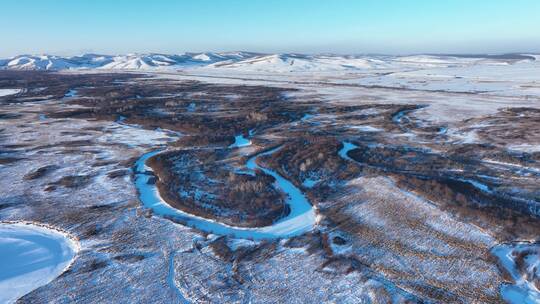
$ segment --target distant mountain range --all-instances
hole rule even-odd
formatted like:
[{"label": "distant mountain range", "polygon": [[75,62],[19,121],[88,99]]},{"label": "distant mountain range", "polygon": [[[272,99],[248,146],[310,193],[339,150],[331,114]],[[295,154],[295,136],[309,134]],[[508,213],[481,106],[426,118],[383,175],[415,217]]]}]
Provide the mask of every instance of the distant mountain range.
[{"label": "distant mountain range", "polygon": [[368,55],[313,55],[291,54],[264,54],[248,52],[208,52],[204,53],[187,53],[179,55],[157,54],[152,53],[148,54],[110,55],[86,54],[78,56],[30,55],[21,55],[5,59],[0,59],[0,69],[21,70],[55,70],[78,69],[131,70],[175,70],[193,68],[239,69],[244,71],[293,72],[366,70],[408,66],[436,67],[470,65],[474,64],[507,65],[523,61],[534,61],[540,59],[539,55],[512,54],[500,55],[424,55],[402,56]]}]

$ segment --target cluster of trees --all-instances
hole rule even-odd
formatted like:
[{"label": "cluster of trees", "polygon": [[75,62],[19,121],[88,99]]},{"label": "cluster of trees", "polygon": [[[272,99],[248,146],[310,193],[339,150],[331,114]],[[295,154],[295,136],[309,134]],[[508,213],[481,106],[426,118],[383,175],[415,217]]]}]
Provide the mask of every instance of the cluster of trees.
[{"label": "cluster of trees", "polygon": [[465,164],[443,155],[427,152],[423,150],[404,147],[379,146],[371,147],[365,145],[361,145],[357,148],[349,152],[349,156],[358,162],[379,168],[383,170],[392,172],[401,171],[417,172],[420,176],[421,174],[432,175],[436,175],[449,169],[455,170],[458,169],[463,169]]},{"label": "cluster of trees", "polygon": [[[271,167],[281,175],[293,182],[298,188],[303,188],[312,202],[324,200],[330,195],[336,191],[336,183],[349,179],[358,174],[362,170],[358,166],[348,163],[339,157],[338,152],[341,147],[341,141],[332,136],[323,135],[319,136],[306,135],[297,140],[293,140],[283,144],[279,150],[272,154],[259,159],[264,163],[264,166]],[[315,187],[308,187],[304,186],[304,181],[308,179],[318,181]]]},{"label": "cluster of trees", "polygon": [[31,101],[31,97],[46,96],[58,99],[63,97],[70,89],[84,87],[104,87],[110,85],[112,82],[117,81],[132,79],[139,77],[138,75],[117,73],[119,74],[66,74],[54,73],[46,71],[19,71],[5,70],[0,73],[0,88],[23,88],[24,90],[20,97],[25,97],[25,100]]},{"label": "cluster of trees", "polygon": [[[171,205],[188,212],[205,217],[216,218],[225,223],[255,227],[269,225],[276,220],[288,214],[289,210],[285,202],[283,194],[273,187],[274,178],[258,171],[255,176],[234,173],[227,166],[215,161],[224,158],[223,150],[185,150],[165,153],[150,159],[148,163],[159,177],[158,186],[162,195]],[[212,195],[197,195],[197,193],[207,193]]]},{"label": "cluster of trees", "polygon": [[394,174],[392,175],[400,187],[413,191],[438,204],[444,209],[446,209],[466,219],[473,219],[481,224],[483,222],[493,226],[494,221],[506,229],[500,232],[500,238],[505,238],[512,239],[518,236],[523,237],[534,237],[538,235],[538,225],[540,225],[540,216],[531,214],[528,208],[528,204],[498,192],[488,193],[481,191],[469,182],[457,180],[449,176],[445,177],[420,177],[409,174]]},{"label": "cluster of trees", "polygon": [[[71,81],[64,83],[59,82],[57,87],[52,84],[61,98],[69,89],[76,88],[84,98],[73,98],[66,102],[84,105],[86,109],[69,110],[58,113],[53,117],[78,117],[114,120],[120,115],[128,118],[127,122],[137,124],[149,128],[159,127],[192,134],[226,135],[231,136],[251,129],[274,125],[278,123],[291,120],[290,115],[285,108],[285,101],[283,97],[283,89],[257,86],[226,86],[193,82],[173,83],[168,84],[161,81],[142,80],[138,81],[120,81],[125,80],[120,73],[118,77],[98,75],[91,76],[94,81],[81,82]],[[232,100],[228,97],[232,92],[237,97]],[[197,111],[189,111],[194,103]],[[192,96],[198,97],[195,101]]]}]

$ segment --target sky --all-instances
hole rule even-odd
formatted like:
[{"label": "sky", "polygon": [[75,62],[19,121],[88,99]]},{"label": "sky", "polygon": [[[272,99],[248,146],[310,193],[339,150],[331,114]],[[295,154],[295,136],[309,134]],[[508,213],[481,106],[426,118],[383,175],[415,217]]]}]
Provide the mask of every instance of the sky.
[{"label": "sky", "polygon": [[482,53],[540,52],[540,0],[277,0],[109,0],[2,0],[0,6],[0,58],[22,54],[39,54],[74,55],[84,53],[118,54],[155,52],[175,54],[190,51],[249,51],[271,53],[346,53],[350,54]]}]

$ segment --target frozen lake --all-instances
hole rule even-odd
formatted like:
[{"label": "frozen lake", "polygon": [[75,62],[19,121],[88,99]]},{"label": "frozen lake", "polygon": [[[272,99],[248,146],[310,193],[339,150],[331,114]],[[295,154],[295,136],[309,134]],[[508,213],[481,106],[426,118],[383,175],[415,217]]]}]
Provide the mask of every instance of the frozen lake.
[{"label": "frozen lake", "polygon": [[19,93],[22,90],[18,89],[0,89],[0,97],[12,95]]},{"label": "frozen lake", "polygon": [[78,250],[78,245],[71,239],[61,232],[41,226],[22,223],[0,223],[0,303],[12,303],[22,296],[37,288],[50,282],[64,272],[73,260]]}]

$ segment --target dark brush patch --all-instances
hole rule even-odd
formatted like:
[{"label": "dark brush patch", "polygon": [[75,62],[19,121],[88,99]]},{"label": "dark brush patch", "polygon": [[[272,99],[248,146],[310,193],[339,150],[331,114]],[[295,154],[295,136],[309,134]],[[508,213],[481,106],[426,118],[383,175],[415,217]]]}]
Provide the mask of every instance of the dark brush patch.
[{"label": "dark brush patch", "polygon": [[52,186],[62,186],[68,188],[80,188],[86,186],[91,180],[92,176],[88,175],[72,175],[70,176],[65,176],[61,178],[55,182],[50,184]]},{"label": "dark brush patch", "polygon": [[121,262],[130,264],[137,263],[145,259],[146,258],[145,255],[139,254],[124,254],[122,255],[118,255],[113,257],[114,260]]},{"label": "dark brush patch", "polygon": [[28,173],[23,177],[26,180],[31,180],[41,178],[50,173],[58,169],[58,166],[54,165],[46,165]]}]

